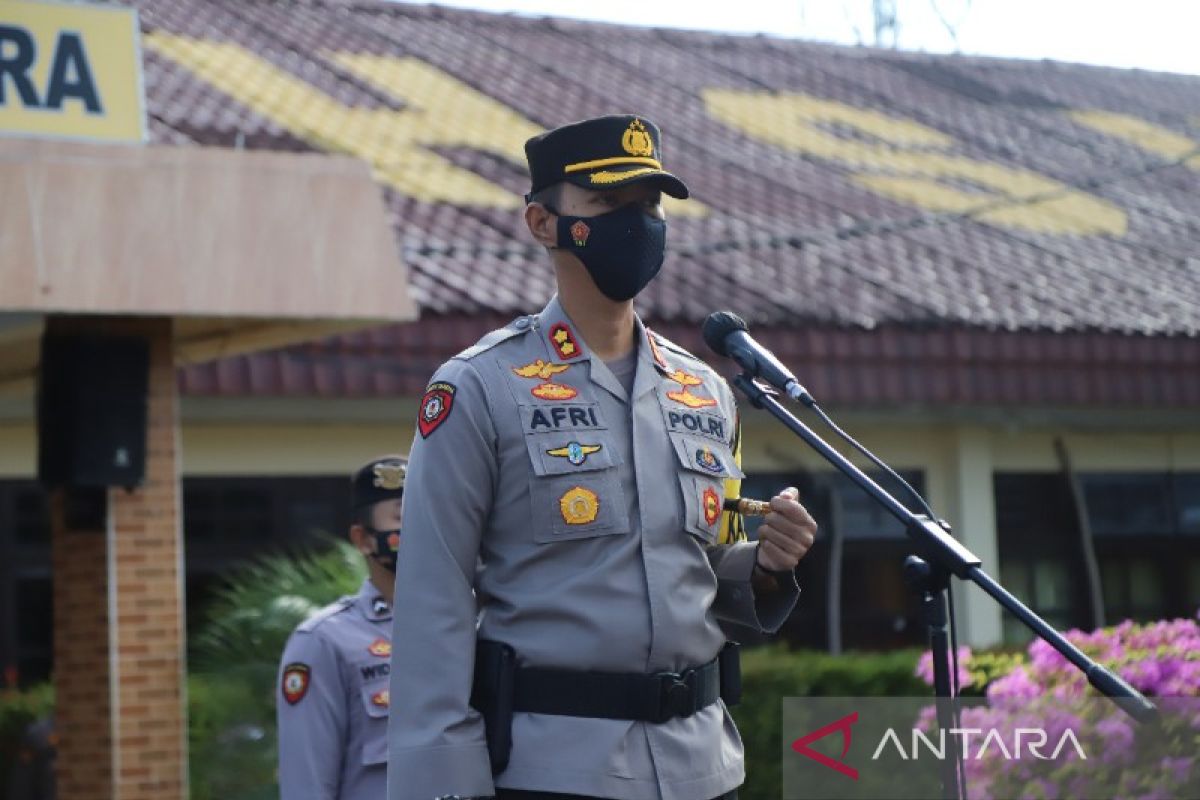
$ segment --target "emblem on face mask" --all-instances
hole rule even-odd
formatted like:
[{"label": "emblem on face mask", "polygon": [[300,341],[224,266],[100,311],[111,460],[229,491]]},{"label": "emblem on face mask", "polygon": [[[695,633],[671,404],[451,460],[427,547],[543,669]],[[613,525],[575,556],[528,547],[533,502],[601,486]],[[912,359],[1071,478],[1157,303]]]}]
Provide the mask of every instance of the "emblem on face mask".
[{"label": "emblem on face mask", "polygon": [[531,394],[536,397],[542,399],[559,401],[572,399],[578,395],[578,391],[573,387],[562,384],[547,382],[539,385],[531,389]]},{"label": "emblem on face mask", "polygon": [[387,490],[396,490],[404,487],[406,465],[395,463],[384,462],[375,465],[373,469],[374,477],[373,486]]},{"label": "emblem on face mask", "polygon": [[367,650],[372,655],[379,657],[389,657],[392,652],[392,647],[390,642],[382,638],[378,638],[368,646]]},{"label": "emblem on face mask", "polygon": [[544,381],[548,380],[554,376],[570,369],[570,365],[548,363],[541,359],[537,360],[529,364],[519,367],[512,367],[513,373],[524,378],[538,379]]},{"label": "emblem on face mask", "polygon": [[696,450],[695,456],[696,464],[701,468],[714,474],[722,474],[724,471],[724,465],[716,455],[707,446]]},{"label": "emblem on face mask", "polygon": [[574,244],[578,247],[585,247],[588,237],[590,233],[590,228],[581,220],[574,223],[570,228],[570,233]]},{"label": "emblem on face mask", "polygon": [[457,390],[453,384],[446,382],[435,382],[429,386],[426,393],[422,399],[418,419],[418,428],[423,438],[428,438],[448,417],[452,409],[454,396]]},{"label": "emblem on face mask", "polygon": [[622,135],[622,148],[631,155],[639,157],[651,156],[653,152],[653,141],[644,124],[639,119],[634,119]]},{"label": "emblem on face mask", "polygon": [[667,397],[676,402],[693,409],[714,406],[718,402],[714,399],[701,397],[691,393],[690,389],[685,387],[682,391],[673,391],[667,392]]},{"label": "emblem on face mask", "polygon": [[550,340],[560,358],[567,360],[580,356],[581,352],[571,330],[563,323],[555,323],[549,331]]},{"label": "emblem on face mask", "polygon": [[702,500],[703,511],[705,522],[710,526],[716,523],[722,511],[722,503],[716,492],[711,488],[706,488],[703,493]]},{"label": "emblem on face mask", "polygon": [[294,705],[304,698],[310,684],[310,669],[308,665],[300,663],[291,663],[284,668],[281,684],[282,694],[289,705]]},{"label": "emblem on face mask", "polygon": [[595,493],[585,488],[577,486],[564,493],[559,502],[561,516],[568,525],[581,525],[591,523],[597,519],[599,507],[599,498]]},{"label": "emblem on face mask", "polygon": [[572,465],[579,466],[585,463],[589,455],[599,452],[602,448],[602,445],[587,445],[576,442],[570,442],[567,446],[559,448],[551,449],[546,451],[547,454],[556,457],[565,457]]},{"label": "emblem on face mask", "polygon": [[371,697],[371,704],[380,708],[388,708],[390,705],[390,690],[383,690],[373,694]]}]

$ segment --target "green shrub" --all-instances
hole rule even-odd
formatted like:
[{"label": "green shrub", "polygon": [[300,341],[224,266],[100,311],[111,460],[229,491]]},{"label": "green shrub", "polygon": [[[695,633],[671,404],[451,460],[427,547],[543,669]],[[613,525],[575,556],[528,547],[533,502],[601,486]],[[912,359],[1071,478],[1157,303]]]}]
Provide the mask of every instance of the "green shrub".
[{"label": "green shrub", "polygon": [[789,697],[839,697],[920,696],[931,694],[929,689],[914,673],[919,651],[904,650],[881,653],[852,653],[836,656],[816,651],[793,651],[780,644],[745,651],[742,658],[743,694],[741,703],[732,710],[745,746],[747,778],[739,794],[740,800],[778,800],[782,795],[782,766],[780,760],[782,749],[782,699]]},{"label": "green shrub", "polygon": [[234,572],[206,610],[205,623],[192,642],[189,684],[189,728],[191,800],[266,800],[278,797],[275,701],[277,667],[289,634],[302,620],[342,595],[355,593],[366,573],[362,557],[349,543],[338,541],[325,551],[298,556],[270,556]]},{"label": "green shrub", "polygon": [[53,712],[53,688],[51,684],[42,684],[23,691],[11,689],[0,690],[0,790],[7,786],[11,767],[20,752],[22,738],[27,728],[34,722],[47,716]]}]

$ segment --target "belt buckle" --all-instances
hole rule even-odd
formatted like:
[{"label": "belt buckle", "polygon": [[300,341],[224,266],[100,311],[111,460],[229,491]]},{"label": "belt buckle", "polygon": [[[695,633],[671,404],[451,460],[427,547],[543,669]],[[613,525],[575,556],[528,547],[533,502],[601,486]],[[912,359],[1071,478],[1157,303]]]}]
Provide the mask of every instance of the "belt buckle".
[{"label": "belt buckle", "polygon": [[695,713],[695,672],[691,668],[681,673],[668,672],[659,674],[660,686],[660,702],[659,713],[654,721],[660,724],[676,717],[687,717]]}]

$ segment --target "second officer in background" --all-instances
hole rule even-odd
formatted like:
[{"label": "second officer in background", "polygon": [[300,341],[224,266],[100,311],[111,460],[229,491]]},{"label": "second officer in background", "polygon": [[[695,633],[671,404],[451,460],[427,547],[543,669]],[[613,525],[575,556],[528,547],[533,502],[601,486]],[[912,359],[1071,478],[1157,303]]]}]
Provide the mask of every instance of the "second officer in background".
[{"label": "second officer in background", "polygon": [[276,699],[279,746],[279,781],[282,800],[381,800],[386,786],[386,734],[390,703],[388,676],[390,671],[392,602],[407,460],[401,456],[386,456],[367,463],[353,475],[351,541],[367,560],[368,574],[356,595],[345,596],[298,625],[282,655]]}]

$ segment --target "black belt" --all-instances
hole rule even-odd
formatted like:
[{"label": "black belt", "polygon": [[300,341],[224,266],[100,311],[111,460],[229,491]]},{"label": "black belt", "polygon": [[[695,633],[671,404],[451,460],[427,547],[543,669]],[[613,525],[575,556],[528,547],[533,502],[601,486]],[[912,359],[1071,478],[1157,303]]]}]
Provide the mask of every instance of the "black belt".
[{"label": "black belt", "polygon": [[[718,657],[703,665],[682,671],[651,674],[597,672],[535,667],[518,667],[515,671],[513,687],[513,710],[532,713],[640,721],[662,723],[677,717],[687,717],[725,697],[728,704],[735,704],[741,691],[736,645],[728,645]],[[724,665],[726,687],[722,692],[722,669]]]}]

